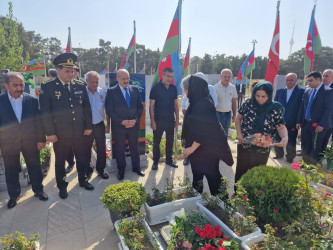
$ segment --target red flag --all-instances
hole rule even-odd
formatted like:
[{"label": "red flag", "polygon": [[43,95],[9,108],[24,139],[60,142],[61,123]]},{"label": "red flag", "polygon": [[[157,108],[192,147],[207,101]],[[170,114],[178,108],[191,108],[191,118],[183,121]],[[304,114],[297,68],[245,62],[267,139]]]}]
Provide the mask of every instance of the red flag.
[{"label": "red flag", "polygon": [[279,53],[280,33],[279,24],[280,22],[279,9],[278,7],[276,22],[275,28],[271,45],[269,53],[269,56],[268,63],[266,71],[265,80],[271,82],[273,85],[275,77],[277,75],[279,68]]}]

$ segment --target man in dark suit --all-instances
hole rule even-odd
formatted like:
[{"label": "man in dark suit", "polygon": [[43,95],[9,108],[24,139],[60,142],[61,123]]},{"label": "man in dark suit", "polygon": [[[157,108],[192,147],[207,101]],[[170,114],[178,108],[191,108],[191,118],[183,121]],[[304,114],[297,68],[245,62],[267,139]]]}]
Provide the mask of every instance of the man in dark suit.
[{"label": "man in dark suit", "polygon": [[[327,89],[332,89],[333,87],[333,69],[326,69],[323,73],[323,83]],[[328,129],[325,136],[323,141],[322,150],[325,150],[328,144],[328,142],[332,134],[333,130],[333,128],[329,129]],[[333,123],[332,121],[332,125],[333,127]],[[332,118],[333,120],[333,117]]]},{"label": "man in dark suit", "polygon": [[304,92],[302,101],[298,115],[296,127],[297,129],[302,128],[301,138],[303,157],[304,161],[311,164],[316,164],[320,162],[323,140],[328,129],[332,128],[333,100],[333,90],[327,90],[322,83],[322,76],[320,72],[312,72],[307,76],[307,80],[309,87]]},{"label": "man in dark suit", "polygon": [[73,80],[75,64],[77,58],[75,54],[69,53],[65,53],[56,57],[53,61],[59,76],[55,79],[41,85],[40,102],[44,128],[49,141],[53,143],[55,155],[55,162],[56,180],[60,198],[64,199],[68,197],[67,188],[68,183],[65,180],[66,176],[65,169],[65,161],[71,147],[74,153],[76,160],[76,166],[78,174],[79,186],[91,191],[95,188],[86,180],[85,173],[89,165],[88,159],[85,148],[85,136],[91,135],[92,129],[92,120],[91,109],[86,89],[84,85],[81,81]]},{"label": "man in dark suit", "polygon": [[[304,88],[300,88],[297,84],[297,75],[294,73],[290,73],[286,75],[285,83],[286,81],[286,87],[282,89],[277,90],[274,100],[280,102],[285,109],[284,118],[286,123],[286,127],[288,131],[288,143],[286,149],[286,156],[287,162],[292,163],[296,155],[296,142],[298,131],[296,128],[297,117],[300,105],[301,104],[304,91]],[[284,147],[275,147],[275,151],[276,155],[274,159],[284,158]],[[277,134],[276,139],[278,141],[282,140]]]},{"label": "man in dark suit", "polygon": [[17,72],[10,72],[5,75],[5,86],[8,92],[0,95],[0,145],[2,156],[4,161],[6,181],[8,192],[10,199],[7,206],[12,209],[17,203],[21,190],[19,180],[19,172],[21,171],[20,160],[20,152],[22,152],[24,158],[27,166],[30,179],[32,185],[32,189],[37,197],[41,200],[47,200],[48,196],[44,192],[42,182],[43,178],[41,168],[39,150],[44,149],[46,138],[40,123],[40,113],[38,99],[28,94],[24,93],[24,80],[22,75]]},{"label": "man in dark suit", "polygon": [[141,170],[140,165],[140,158],[138,150],[138,135],[140,119],[143,109],[142,100],[138,88],[133,85],[129,85],[130,79],[128,71],[124,69],[117,70],[117,78],[118,84],[115,86],[107,90],[105,102],[105,107],[107,115],[111,118],[111,124],[112,138],[114,142],[114,149],[115,151],[113,155],[116,159],[118,170],[117,178],[121,181],[124,177],[124,173],[126,164],[125,153],[125,140],[128,139],[129,146],[131,154],[132,166],[132,170],[140,176],[144,176],[144,174]]}]

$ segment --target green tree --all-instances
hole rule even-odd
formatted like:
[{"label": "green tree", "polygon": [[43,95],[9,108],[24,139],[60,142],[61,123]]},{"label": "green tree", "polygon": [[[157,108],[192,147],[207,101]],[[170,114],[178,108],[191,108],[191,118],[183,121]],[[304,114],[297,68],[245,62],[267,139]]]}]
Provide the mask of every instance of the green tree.
[{"label": "green tree", "polygon": [[200,71],[204,73],[205,74],[209,74],[213,73],[213,64],[211,55],[207,54],[206,53],[201,61],[200,66]]},{"label": "green tree", "polygon": [[5,69],[9,69],[12,71],[17,71],[21,69],[25,65],[23,61],[23,46],[20,42],[18,32],[18,26],[17,21],[13,14],[13,9],[12,2],[9,2],[9,11],[5,18],[3,23],[0,22],[0,68]]}]

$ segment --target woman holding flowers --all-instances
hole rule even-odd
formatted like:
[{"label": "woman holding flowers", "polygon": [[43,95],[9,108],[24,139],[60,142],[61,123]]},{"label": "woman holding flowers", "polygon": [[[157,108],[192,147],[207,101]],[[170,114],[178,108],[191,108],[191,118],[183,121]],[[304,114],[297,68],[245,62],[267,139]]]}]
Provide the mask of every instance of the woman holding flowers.
[{"label": "woman holding flowers", "polygon": [[188,96],[190,104],[185,115],[183,124],[182,137],[185,141],[185,148],[183,152],[185,157],[189,157],[193,176],[193,181],[192,185],[197,191],[201,193],[203,189],[202,182],[204,176],[206,176],[211,194],[214,195],[219,194],[218,189],[220,185],[222,176],[219,170],[219,162],[221,158],[227,165],[232,166],[233,164],[233,159],[227,140],[227,138],[222,128],[217,119],[215,106],[212,99],[209,94],[208,83],[203,79],[195,75],[191,75],[183,79],[182,83],[184,91]]},{"label": "woman holding flowers", "polygon": [[237,114],[235,123],[237,134],[237,138],[239,143],[237,149],[237,162],[235,178],[235,182],[236,182],[250,169],[256,166],[267,164],[271,146],[273,146],[273,139],[277,133],[283,139],[274,145],[281,147],[286,146],[288,139],[288,135],[283,116],[284,108],[279,102],[272,101],[273,87],[271,83],[267,81],[261,81],[255,85],[250,99],[247,99],[239,109]]}]

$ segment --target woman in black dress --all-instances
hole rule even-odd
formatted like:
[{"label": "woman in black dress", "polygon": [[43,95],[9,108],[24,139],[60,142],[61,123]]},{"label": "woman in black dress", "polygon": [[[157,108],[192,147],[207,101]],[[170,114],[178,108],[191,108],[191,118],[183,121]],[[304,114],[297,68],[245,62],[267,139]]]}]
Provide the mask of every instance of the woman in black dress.
[{"label": "woman in black dress", "polygon": [[183,124],[182,137],[185,141],[184,157],[189,157],[193,176],[193,181],[192,185],[197,191],[201,193],[203,189],[202,182],[204,176],[206,176],[211,194],[214,195],[218,194],[218,190],[220,185],[222,176],[219,170],[219,162],[221,158],[227,165],[232,166],[233,164],[233,159],[227,140],[227,138],[217,118],[214,104],[209,94],[208,83],[203,79],[195,75],[191,75],[183,79],[182,83],[184,91],[188,96],[190,104],[185,115]]}]

